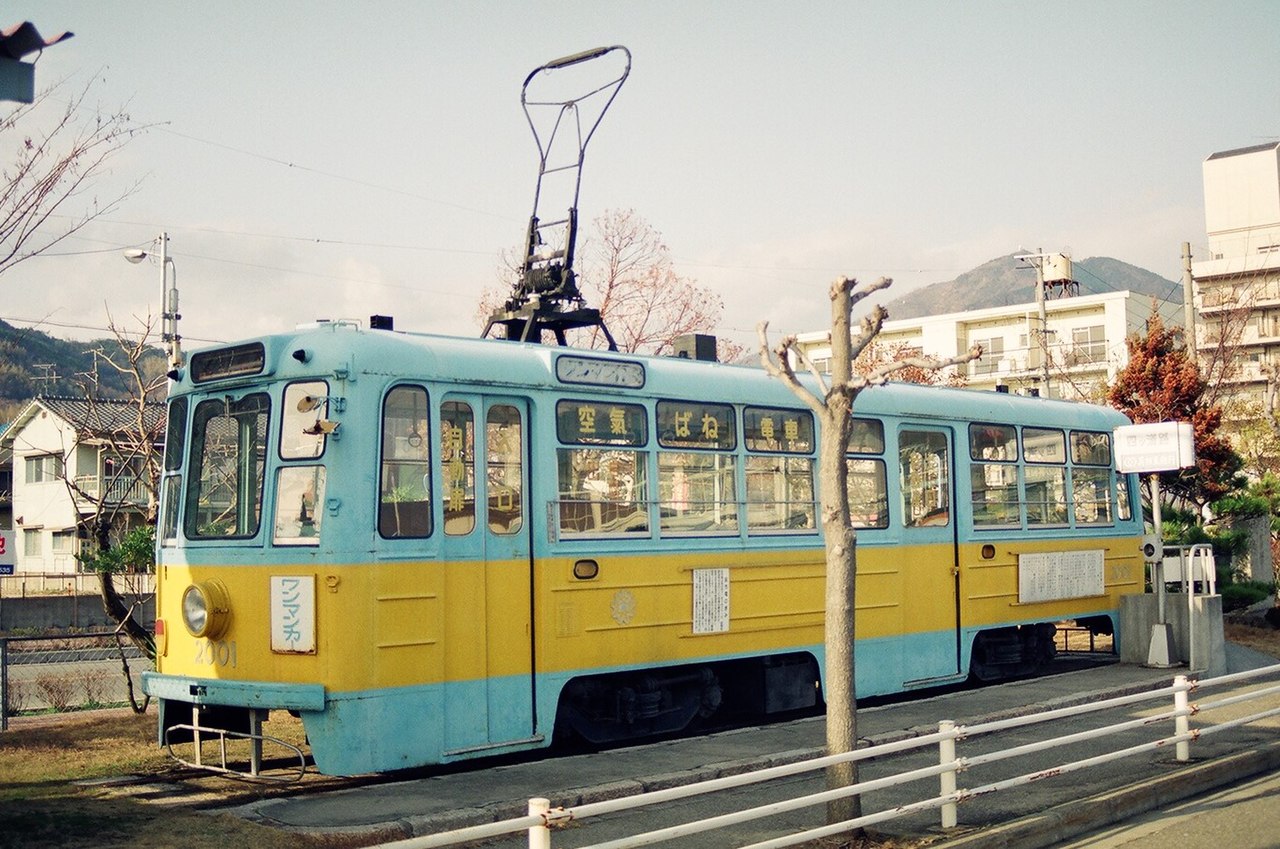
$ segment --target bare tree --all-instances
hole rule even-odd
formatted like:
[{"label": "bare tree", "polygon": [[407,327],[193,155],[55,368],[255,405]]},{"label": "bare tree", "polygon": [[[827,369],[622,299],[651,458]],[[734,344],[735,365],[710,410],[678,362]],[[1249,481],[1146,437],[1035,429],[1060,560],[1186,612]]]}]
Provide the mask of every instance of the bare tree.
[{"label": "bare tree", "polygon": [[[714,291],[676,273],[668,248],[659,232],[633,210],[609,210],[594,220],[594,232],[577,252],[584,272],[580,276],[580,289],[589,304],[597,307],[621,351],[671,355],[675,338],[691,333],[712,333],[723,312],[723,301]],[[475,313],[481,326],[507,296],[503,288],[485,290]],[[607,343],[599,327],[569,333],[573,345],[586,348],[605,348]],[[718,356],[721,361],[734,361],[743,355],[742,347],[722,339],[718,343]],[[504,257],[501,275],[509,279],[520,267],[510,254]]]},{"label": "bare tree", "polygon": [[[922,356],[919,349],[904,342],[887,345],[872,341],[853,362],[853,370],[860,375],[869,375],[891,362],[910,360]],[[936,369],[907,365],[894,374],[896,380],[926,385],[940,385],[957,388],[966,386],[968,381],[964,372],[956,367],[940,371]]]},{"label": "bare tree", "polygon": [[[825,377],[797,344],[797,336],[785,336],[775,348],[770,349],[767,321],[758,325],[760,363],[769,374],[781,380],[813,410],[821,425],[819,449],[822,524],[826,550],[825,681],[827,754],[832,755],[854,751],[857,743],[854,638],[856,559],[856,533],[850,519],[846,456],[855,399],[864,388],[885,383],[890,376],[911,368],[935,371],[971,361],[982,355],[980,346],[949,360],[914,357],[886,361],[864,373],[857,373],[852,364],[876,338],[888,314],[879,304],[861,321],[856,334],[852,332],[851,309],[866,297],[891,285],[888,277],[861,288],[855,278],[841,277],[831,283],[831,374]],[[847,796],[828,804],[828,821],[833,824],[860,817],[860,797]],[[851,761],[827,768],[827,785],[833,790],[857,784],[857,765]],[[793,365],[793,359],[812,375],[818,386],[818,393],[802,384]]]},{"label": "bare tree", "polygon": [[[102,457],[96,474],[75,476],[64,472],[63,478],[73,502],[79,506],[79,523],[92,548],[79,554],[80,563],[99,574],[102,603],[108,616],[118,624],[117,635],[126,638],[149,658],[155,659],[155,639],[149,627],[136,615],[151,596],[142,578],[154,571],[154,528],[157,516],[161,458],[158,448],[164,443],[165,414],[160,400],[167,387],[163,355],[148,344],[150,324],[139,338],[130,339],[108,318],[115,343],[93,349],[98,362],[118,371],[131,387],[128,398],[107,400],[97,397],[90,380],[74,408],[79,412],[76,440],[68,452],[82,444],[94,446]],[[136,711],[146,708],[134,698],[130,679],[130,699]],[[128,663],[121,654],[127,679]]]},{"label": "bare tree", "polygon": [[[0,148],[13,151],[13,159],[0,173],[0,273],[49,249],[100,216],[111,212],[136,189],[136,183],[105,199],[86,196],[92,184],[101,176],[110,157],[144,128],[134,124],[124,111],[105,113],[89,105],[89,98],[96,82],[94,78],[66,102],[59,100],[67,83],[59,83],[39,93],[33,103],[17,106],[0,120]],[[56,117],[42,124],[42,116],[55,110]]]}]

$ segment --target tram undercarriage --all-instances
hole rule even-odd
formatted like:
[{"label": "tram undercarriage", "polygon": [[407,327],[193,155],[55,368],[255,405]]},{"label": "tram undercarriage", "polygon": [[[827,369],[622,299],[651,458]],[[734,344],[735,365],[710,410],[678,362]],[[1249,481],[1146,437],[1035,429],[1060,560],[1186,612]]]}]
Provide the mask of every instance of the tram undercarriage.
[{"label": "tram undercarriage", "polygon": [[595,746],[678,732],[712,717],[736,714],[768,715],[817,707],[819,699],[819,676],[816,660],[806,653],[793,653],[784,655],[573,678],[562,691],[556,722],[556,737],[562,739],[577,737]]}]

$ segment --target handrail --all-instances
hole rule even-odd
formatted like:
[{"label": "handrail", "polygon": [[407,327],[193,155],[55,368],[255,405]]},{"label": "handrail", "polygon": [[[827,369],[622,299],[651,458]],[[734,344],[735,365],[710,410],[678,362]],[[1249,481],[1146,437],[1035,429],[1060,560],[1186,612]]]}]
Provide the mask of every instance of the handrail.
[{"label": "handrail", "polygon": [[[968,800],[1029,784],[1051,775],[1074,772],[1142,753],[1175,747],[1178,762],[1190,760],[1190,743],[1207,736],[1280,714],[1280,707],[1269,708],[1192,731],[1188,720],[1209,710],[1280,694],[1280,684],[1195,705],[1187,701],[1190,692],[1280,675],[1280,664],[1195,682],[1180,674],[1167,686],[1149,691],[1017,717],[964,726],[945,720],[939,723],[939,731],[881,745],[622,798],[567,807],[552,807],[545,798],[531,799],[527,816],[382,844],[380,849],[432,849],[528,830],[530,847],[550,849],[551,828],[598,815],[635,809],[822,769],[833,764],[876,758],[936,745],[940,753],[939,763],[859,783],[596,844],[590,849],[625,849],[696,834],[846,797],[938,776],[941,793],[847,821],[755,843],[743,849],[780,849],[926,810],[940,809],[944,829],[956,826],[956,806]],[[970,788],[956,787],[955,776],[970,768],[1170,721],[1176,722],[1173,735],[1042,768]],[[1173,708],[1151,715],[984,754],[962,757],[955,754],[955,743],[976,737],[1173,696]]]}]

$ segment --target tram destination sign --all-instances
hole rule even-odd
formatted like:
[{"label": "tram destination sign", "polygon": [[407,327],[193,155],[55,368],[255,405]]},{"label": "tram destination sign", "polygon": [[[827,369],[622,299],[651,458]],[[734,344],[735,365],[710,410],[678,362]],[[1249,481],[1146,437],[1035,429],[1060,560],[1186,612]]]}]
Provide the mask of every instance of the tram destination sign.
[{"label": "tram destination sign", "polygon": [[1195,465],[1194,432],[1191,424],[1184,422],[1159,422],[1121,426],[1115,429],[1115,453],[1118,472],[1123,473],[1150,473],[1170,471]]}]

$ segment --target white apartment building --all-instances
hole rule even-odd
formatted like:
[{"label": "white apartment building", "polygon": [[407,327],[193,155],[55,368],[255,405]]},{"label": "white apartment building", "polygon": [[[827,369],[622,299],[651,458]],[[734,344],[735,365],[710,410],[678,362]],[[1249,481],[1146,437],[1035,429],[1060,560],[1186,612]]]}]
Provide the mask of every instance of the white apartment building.
[{"label": "white apartment building", "polygon": [[[1129,335],[1142,332],[1153,308],[1152,296],[1126,291],[1052,298],[1045,302],[1045,332],[1042,337],[1039,307],[1035,302],[886,322],[876,342],[889,352],[905,349],[911,353],[941,359],[956,357],[976,344],[984,347],[981,359],[963,366],[968,388],[991,390],[999,388],[1018,393],[1076,400],[1100,400],[1099,395],[1128,361],[1126,339]],[[830,348],[827,331],[800,334],[798,343],[821,370],[829,370]],[[1155,304],[1166,325],[1182,325],[1180,304]]]},{"label": "white apartment building", "polygon": [[1203,164],[1204,195],[1208,255],[1191,264],[1195,288],[1197,349],[1205,355],[1222,345],[1235,349],[1226,373],[1213,376],[1232,384],[1234,396],[1261,403],[1266,382],[1260,367],[1263,363],[1280,364],[1280,142],[1269,143],[1212,154]]}]

